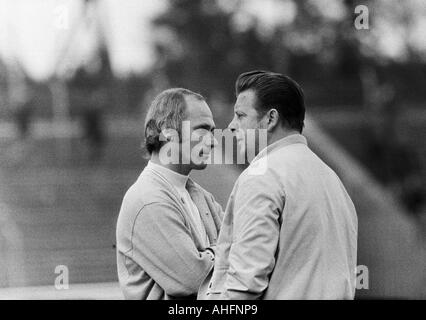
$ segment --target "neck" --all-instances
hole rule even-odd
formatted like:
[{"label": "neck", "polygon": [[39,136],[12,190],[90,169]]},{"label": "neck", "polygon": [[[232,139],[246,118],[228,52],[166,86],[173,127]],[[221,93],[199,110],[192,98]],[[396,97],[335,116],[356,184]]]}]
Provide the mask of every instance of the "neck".
[{"label": "neck", "polygon": [[191,171],[191,167],[190,169],[189,165],[177,164],[164,164],[160,161],[158,153],[152,153],[151,156],[150,160],[154,163],[158,165],[162,166],[166,168],[182,175],[188,176]]}]

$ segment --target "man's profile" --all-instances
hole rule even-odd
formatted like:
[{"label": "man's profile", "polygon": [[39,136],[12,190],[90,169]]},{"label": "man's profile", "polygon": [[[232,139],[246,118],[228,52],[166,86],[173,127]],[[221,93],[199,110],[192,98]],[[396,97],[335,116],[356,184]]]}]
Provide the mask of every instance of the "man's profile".
[{"label": "man's profile", "polygon": [[[229,199],[217,245],[215,265],[211,281],[202,288],[209,288],[200,293],[199,298],[210,299],[353,299],[355,290],[355,276],[357,241],[357,217],[353,203],[336,173],[311,151],[302,133],[305,113],[304,95],[299,85],[293,80],[281,74],[263,71],[253,71],[241,74],[236,83],[237,100],[234,107],[234,117],[228,128],[236,133],[237,139],[244,150],[253,146],[255,157],[249,166],[239,177]],[[267,133],[267,147],[261,150],[248,140],[250,130],[259,133]]]},{"label": "man's profile", "polygon": [[[214,248],[222,220],[222,209],[213,196],[188,177],[192,169],[200,170],[205,168],[208,157],[215,143],[211,133],[215,126],[210,109],[202,96],[186,89],[177,88],[164,91],[157,96],[149,108],[145,122],[145,145],[150,155],[150,160],[138,179],[128,190],[123,200],[117,224],[117,258],[119,282],[126,299],[194,299],[202,282],[213,268],[214,260]],[[181,149],[183,144],[189,144],[191,149],[196,141],[180,141],[185,138],[181,131],[183,121],[188,121],[191,132],[198,132],[203,144],[196,154]],[[179,159],[171,159],[166,155],[162,156],[162,150],[174,150]]]}]

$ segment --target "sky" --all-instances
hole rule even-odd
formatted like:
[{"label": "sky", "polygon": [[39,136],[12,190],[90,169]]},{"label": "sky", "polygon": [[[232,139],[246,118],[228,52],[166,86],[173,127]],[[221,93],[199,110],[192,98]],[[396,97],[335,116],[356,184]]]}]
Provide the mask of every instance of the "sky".
[{"label": "sky", "polygon": [[104,36],[112,62],[112,67],[117,74],[126,74],[130,72],[143,72],[149,68],[154,58],[152,50],[150,32],[150,19],[166,7],[163,0],[128,0],[124,1],[110,0],[99,0],[97,9],[89,8],[86,17],[82,19],[83,6],[82,1],[70,0],[0,0],[0,57],[9,64],[17,60],[31,77],[40,80],[47,79],[55,73],[63,74],[72,69],[77,65],[87,63],[92,59],[101,40]]},{"label": "sky", "polygon": [[[11,65],[18,62],[30,77],[39,80],[44,80],[56,74],[67,74],[81,64],[91,65],[97,48],[102,42],[106,44],[115,74],[119,76],[131,73],[142,73],[149,70],[155,59],[152,43],[154,39],[150,23],[153,18],[167,8],[167,0],[98,0],[96,9],[91,6],[83,16],[83,0],[0,0],[0,59]],[[381,12],[380,17],[371,22],[374,28],[369,38],[370,46],[382,54],[395,58],[404,56],[407,41],[426,52],[425,30],[426,26],[426,0],[409,0],[420,14],[421,19],[413,20],[411,26],[412,31],[408,37],[392,17],[393,12],[398,12],[398,0],[383,0],[377,2],[386,4],[382,8],[378,7],[371,8],[372,11]],[[246,29],[254,16],[260,20],[259,31],[267,35],[277,23],[284,26],[292,23],[297,13],[297,8],[292,0],[242,0],[240,9],[235,12],[235,5],[239,0],[218,0],[223,9],[233,13],[235,28]],[[343,14],[341,0],[314,0],[322,15],[332,20],[341,18]]]}]

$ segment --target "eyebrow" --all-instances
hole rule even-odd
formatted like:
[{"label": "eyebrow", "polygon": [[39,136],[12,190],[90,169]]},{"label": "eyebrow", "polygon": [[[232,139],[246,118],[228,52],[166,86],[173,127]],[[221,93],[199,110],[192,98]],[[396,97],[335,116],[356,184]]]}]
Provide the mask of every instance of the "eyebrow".
[{"label": "eyebrow", "polygon": [[248,115],[246,113],[240,110],[235,110],[234,113],[242,114],[243,115]]},{"label": "eyebrow", "polygon": [[202,124],[197,125],[192,129],[195,130],[200,129],[204,129],[208,131],[214,130],[215,128],[214,124],[212,127],[210,124],[204,123]]}]

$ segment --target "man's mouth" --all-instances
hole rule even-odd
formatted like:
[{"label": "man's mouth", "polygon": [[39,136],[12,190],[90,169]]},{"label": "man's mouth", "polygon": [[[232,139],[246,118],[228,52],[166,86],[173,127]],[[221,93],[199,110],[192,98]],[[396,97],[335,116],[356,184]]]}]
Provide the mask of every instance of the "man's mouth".
[{"label": "man's mouth", "polygon": [[208,158],[210,156],[210,152],[205,151],[207,152],[203,151],[205,150],[200,150],[199,155],[200,158]]},{"label": "man's mouth", "polygon": [[238,144],[240,144],[244,142],[244,137],[242,136],[236,136],[237,145]]},{"label": "man's mouth", "polygon": [[237,143],[241,143],[244,139],[244,133],[242,131],[238,130],[236,131],[235,132],[235,136]]}]

